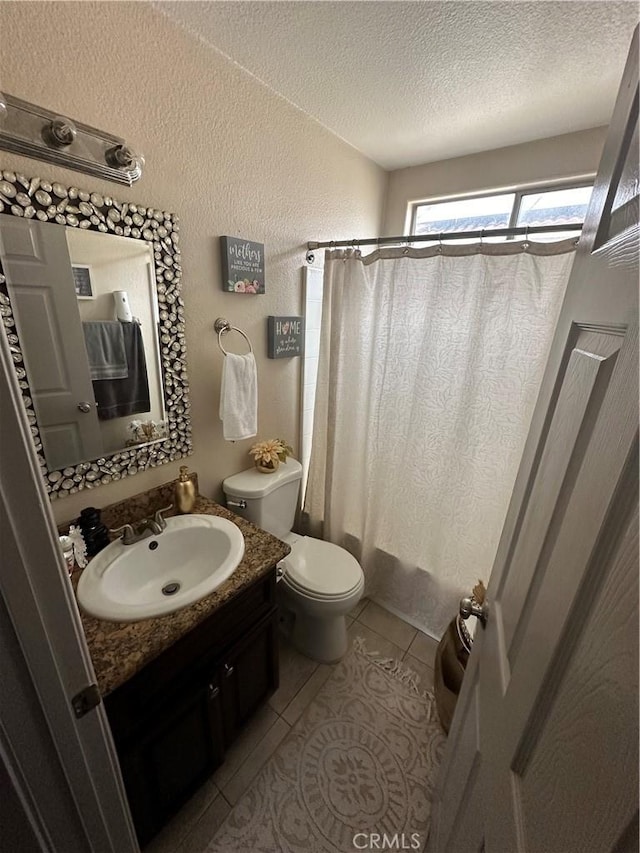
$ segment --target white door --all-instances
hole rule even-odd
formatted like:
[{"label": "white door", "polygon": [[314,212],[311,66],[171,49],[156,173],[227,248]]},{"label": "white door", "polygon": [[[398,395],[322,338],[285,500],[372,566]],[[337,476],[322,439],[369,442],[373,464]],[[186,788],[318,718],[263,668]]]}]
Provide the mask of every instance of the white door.
[{"label": "white door", "polygon": [[0,219],[0,257],[5,272],[47,464],[53,470],[98,457],[104,452],[73,279],[64,226],[3,215]]},{"label": "white door", "polygon": [[434,797],[432,826],[427,849],[432,853],[452,851],[499,853],[575,853],[638,849],[638,191],[638,34],[636,30],[580,243],[488,589],[485,630],[478,627]]},{"label": "white door", "polygon": [[[73,699],[96,680],[75,598],[58,543],[58,535],[40,473],[6,338],[0,334],[0,547],[0,763],[10,775],[13,792],[18,797],[43,850],[57,853],[133,853],[138,850],[106,714],[102,703],[90,710],[76,709]],[[3,821],[3,811],[10,800],[0,800],[0,851],[27,853],[13,834],[18,828],[15,822]]]}]

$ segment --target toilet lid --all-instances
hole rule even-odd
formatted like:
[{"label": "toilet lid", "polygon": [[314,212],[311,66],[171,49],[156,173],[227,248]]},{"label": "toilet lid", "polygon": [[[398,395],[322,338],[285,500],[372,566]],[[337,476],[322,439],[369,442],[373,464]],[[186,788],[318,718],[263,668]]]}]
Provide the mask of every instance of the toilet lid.
[{"label": "toilet lid", "polygon": [[305,536],[293,543],[291,553],[283,560],[281,564],[291,585],[316,596],[341,597],[352,591],[362,579],[362,570],[356,559],[344,549],[332,543]]}]

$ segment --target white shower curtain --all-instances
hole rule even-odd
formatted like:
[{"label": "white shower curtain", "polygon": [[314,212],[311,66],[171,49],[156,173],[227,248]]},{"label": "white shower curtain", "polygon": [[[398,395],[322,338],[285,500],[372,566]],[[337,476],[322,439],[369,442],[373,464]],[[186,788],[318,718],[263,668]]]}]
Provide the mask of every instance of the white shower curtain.
[{"label": "white shower curtain", "polygon": [[459,596],[469,593],[479,578],[488,581],[570,269],[575,240],[558,243],[507,243],[377,251],[364,258],[352,250],[326,252],[321,345],[310,470],[302,519],[302,529],[346,547],[361,561],[366,577],[366,593],[437,638],[457,611]]}]

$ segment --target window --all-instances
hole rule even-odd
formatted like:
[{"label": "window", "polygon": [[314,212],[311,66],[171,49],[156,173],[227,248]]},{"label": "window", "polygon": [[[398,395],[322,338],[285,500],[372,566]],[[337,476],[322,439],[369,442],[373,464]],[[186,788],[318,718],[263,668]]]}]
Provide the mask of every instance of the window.
[{"label": "window", "polygon": [[[517,212],[516,225],[521,226],[537,226],[579,223],[584,221],[593,186],[577,187],[522,194]],[[576,232],[558,232],[547,235],[536,235],[536,240],[542,239],[553,240],[564,239],[569,236],[575,236]]]},{"label": "window", "polygon": [[[541,190],[526,190],[429,203],[417,203],[413,205],[411,233],[416,235],[432,233],[441,234],[521,226],[539,226],[580,223],[584,221],[593,185],[582,185]],[[535,234],[535,240],[557,240],[576,235],[574,231]],[[488,241],[502,241],[514,238],[506,237],[487,237]],[[467,241],[458,238],[455,243],[470,242],[478,238],[471,238]]]}]

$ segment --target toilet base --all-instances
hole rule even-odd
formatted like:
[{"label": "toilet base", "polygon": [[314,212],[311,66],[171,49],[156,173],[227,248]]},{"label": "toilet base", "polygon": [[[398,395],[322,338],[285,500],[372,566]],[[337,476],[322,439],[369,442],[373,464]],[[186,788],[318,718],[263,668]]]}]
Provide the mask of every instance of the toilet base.
[{"label": "toilet base", "polygon": [[364,577],[360,569],[360,579],[354,588],[342,597],[329,599],[305,593],[291,586],[285,571],[277,585],[277,596],[282,615],[281,627],[285,629],[290,626],[290,641],[294,647],[304,655],[320,663],[330,664],[338,661],[346,654],[348,646],[346,616],[361,599],[364,589]]},{"label": "toilet base", "polygon": [[348,646],[346,620],[344,615],[327,618],[314,618],[305,613],[304,618],[295,617],[290,637],[291,641],[295,648],[304,655],[321,663],[330,664],[338,662],[346,653]]}]

